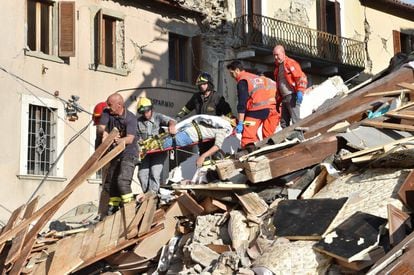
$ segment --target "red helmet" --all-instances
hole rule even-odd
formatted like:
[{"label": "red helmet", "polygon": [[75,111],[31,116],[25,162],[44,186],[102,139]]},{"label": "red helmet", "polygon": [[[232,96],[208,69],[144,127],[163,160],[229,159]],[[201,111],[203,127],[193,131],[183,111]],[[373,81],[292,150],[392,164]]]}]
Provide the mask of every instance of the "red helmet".
[{"label": "red helmet", "polygon": [[99,102],[94,108],[92,118],[94,122],[94,126],[95,125],[99,124],[100,117],[101,117],[104,110],[108,107],[106,102]]}]

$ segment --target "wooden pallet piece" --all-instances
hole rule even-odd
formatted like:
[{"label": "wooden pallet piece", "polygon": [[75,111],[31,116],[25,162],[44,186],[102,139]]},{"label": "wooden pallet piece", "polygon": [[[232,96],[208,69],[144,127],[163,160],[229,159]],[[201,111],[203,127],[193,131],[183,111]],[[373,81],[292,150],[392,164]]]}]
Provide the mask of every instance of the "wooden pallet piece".
[{"label": "wooden pallet piece", "polygon": [[242,192],[240,193],[235,193],[236,197],[237,197],[248,214],[258,217],[263,215],[263,214],[267,212],[268,208],[268,206],[264,200],[259,197],[257,193],[251,192]]},{"label": "wooden pallet piece", "polygon": [[62,191],[38,210],[29,218],[21,222],[12,229],[3,231],[3,232],[0,236],[0,244],[15,236],[19,232],[33,222],[41,217],[47,212],[57,206],[60,207],[70,194],[89,177],[103,166],[118,154],[123,151],[125,147],[125,143],[120,144],[110,152],[108,154],[111,158],[107,157],[101,161],[98,161],[112,143],[113,140],[119,133],[115,128],[105,141],[101,144],[90,158],[89,158],[76,175]]},{"label": "wooden pallet piece", "polygon": [[78,233],[78,234],[70,236],[61,240],[57,244],[56,249],[52,260],[50,268],[48,274],[68,274],[77,267],[81,265],[83,261],[80,257],[80,255],[82,248],[90,244],[84,243],[85,233]]},{"label": "wooden pallet piece", "polygon": [[[23,229],[17,233],[16,237],[13,239],[11,248],[9,252],[6,260],[5,263],[7,265],[16,260],[23,246],[28,229],[29,228],[25,228]],[[28,219],[36,209],[39,199],[38,195],[28,204],[25,210],[25,212],[23,216],[23,219]]]},{"label": "wooden pallet piece", "polygon": [[414,170],[412,170],[404,181],[404,182],[401,186],[398,192],[398,195],[400,199],[405,205],[410,207],[413,211],[414,209]]},{"label": "wooden pallet piece", "polygon": [[391,246],[395,246],[396,245],[403,240],[406,236],[406,231],[405,224],[409,221],[410,217],[408,214],[402,211],[394,206],[390,204],[387,207],[389,230],[390,242]]},{"label": "wooden pallet piece", "polygon": [[149,238],[160,232],[160,231],[164,229],[164,224],[160,224],[150,229],[151,230],[141,237],[123,241],[119,243],[118,244],[117,246],[110,250],[102,251],[98,252],[94,257],[87,259],[85,259],[81,266],[78,267],[74,270],[71,272],[76,272],[98,261],[107,257],[124,249],[133,245],[141,242],[147,238]]},{"label": "wooden pallet piece", "polygon": [[95,257],[96,253],[97,253],[97,249],[100,238],[101,235],[104,228],[104,222],[101,221],[88,231],[85,234],[85,243],[88,243],[88,246],[84,247],[80,254],[80,258],[84,261],[91,258]]},{"label": "wooden pallet piece", "polygon": [[105,217],[104,222],[103,220],[104,226],[102,232],[101,232],[96,251],[96,254],[98,254],[102,251],[106,251],[108,249],[109,243],[111,236],[112,230],[114,223],[115,216],[120,212],[118,211],[113,215]]},{"label": "wooden pallet piece", "polygon": [[156,195],[152,195],[148,197],[148,204],[145,212],[138,230],[138,237],[142,236],[150,230],[154,217],[155,212],[157,207],[157,197]]}]

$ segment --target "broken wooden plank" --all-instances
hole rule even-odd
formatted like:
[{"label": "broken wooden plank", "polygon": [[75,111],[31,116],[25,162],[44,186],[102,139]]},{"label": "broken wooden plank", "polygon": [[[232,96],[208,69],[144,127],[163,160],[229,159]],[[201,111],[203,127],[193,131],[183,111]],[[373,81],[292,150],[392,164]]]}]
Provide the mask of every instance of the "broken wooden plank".
[{"label": "broken wooden plank", "polygon": [[384,114],[385,116],[390,117],[396,118],[399,119],[414,120],[414,114],[408,114],[396,112],[388,112]]},{"label": "broken wooden plank", "polygon": [[[24,229],[17,233],[16,237],[13,239],[11,248],[10,249],[9,253],[5,262],[5,266],[16,260],[17,256],[18,257],[23,246],[24,241],[28,230],[28,228],[24,228]],[[25,212],[22,219],[26,219],[30,217],[35,210],[37,206],[39,199],[38,195],[28,204],[25,210]]]},{"label": "broken wooden plank", "polygon": [[411,137],[404,138],[391,142],[387,144],[373,147],[362,150],[352,153],[341,156],[340,160],[345,160],[350,159],[361,156],[367,154],[377,151],[382,150],[384,150],[384,146],[394,146],[402,143],[409,142],[414,140],[414,137],[410,136]]},{"label": "broken wooden plank", "polygon": [[220,160],[222,161],[217,161],[216,166],[216,170],[218,174],[219,178],[219,179],[224,181],[229,179],[235,176],[239,173],[239,169],[243,167],[240,161],[234,160]]},{"label": "broken wooden plank", "polygon": [[240,201],[244,209],[246,210],[247,214],[250,214],[254,216],[259,217],[266,213],[268,209],[268,206],[264,200],[259,197],[257,193],[251,192],[241,192],[239,193],[235,193],[235,194]]},{"label": "broken wooden plank", "polygon": [[61,240],[57,244],[56,249],[52,259],[49,271],[50,274],[68,274],[77,267],[81,265],[83,261],[80,257],[81,249],[89,244],[84,243],[84,239],[85,233],[78,233],[78,234],[67,237]]},{"label": "broken wooden plank", "polygon": [[301,199],[309,199],[311,198],[325,186],[327,179],[328,172],[327,172],[326,168],[322,168],[322,169],[321,173],[317,176],[316,177],[304,192],[300,196]]},{"label": "broken wooden plank", "polygon": [[360,271],[372,265],[379,259],[385,255],[385,251],[384,251],[383,247],[378,247],[374,249],[374,250],[367,253],[368,254],[366,258],[369,258],[369,260],[354,261],[352,262],[343,261],[339,259],[335,259],[336,262],[340,265],[349,269],[356,271]]},{"label": "broken wooden plank", "polygon": [[350,262],[362,259],[365,254],[377,247],[379,239],[379,235],[382,227],[386,224],[387,220],[373,215],[357,211],[353,215],[343,222],[332,231],[324,236],[325,237],[313,246],[313,249],[326,254],[332,257],[343,261]]},{"label": "broken wooden plank", "polygon": [[[20,218],[21,213],[23,210],[25,205],[21,205],[21,206],[14,210],[11,215],[6,225],[2,228],[2,232],[6,232],[12,230],[16,223]],[[0,244],[0,252],[3,250],[4,246],[4,242]]]},{"label": "broken wooden plank", "polygon": [[398,195],[400,199],[405,205],[410,207],[413,211],[414,209],[414,170],[409,173],[409,174],[402,185],[401,186],[398,192]]},{"label": "broken wooden plank", "polygon": [[406,82],[401,82],[403,83],[398,83],[397,86],[414,91],[414,84]]},{"label": "broken wooden plank", "polygon": [[414,130],[414,126],[404,124],[392,123],[378,121],[372,120],[365,120],[361,122],[362,125],[369,126],[382,129],[389,129],[406,131],[413,132]]},{"label": "broken wooden plank", "polygon": [[370,97],[387,96],[398,96],[402,94],[411,91],[407,89],[398,89],[396,90],[388,91],[376,92],[372,92],[365,95],[365,97]]},{"label": "broken wooden plank", "polygon": [[134,252],[139,256],[149,259],[156,257],[161,248],[175,235],[176,231],[176,226],[177,222],[176,217],[179,216],[185,216],[189,214],[188,210],[177,202],[174,202],[168,209],[165,215],[164,228],[160,231],[153,235],[149,237],[144,239],[135,247]]},{"label": "broken wooden plank", "polygon": [[155,194],[151,194],[148,198],[148,205],[145,212],[138,230],[138,237],[142,236],[143,235],[150,230],[152,223],[154,219],[154,215],[157,207],[157,201],[158,203],[157,197]]},{"label": "broken wooden plank", "polygon": [[249,185],[245,184],[235,184],[231,182],[221,182],[223,183],[218,183],[198,184],[172,184],[171,186],[173,189],[182,190],[192,189],[199,190],[203,189],[208,190],[230,190],[241,189],[245,189],[249,188]]},{"label": "broken wooden plank", "polygon": [[388,217],[389,229],[390,243],[391,247],[396,245],[403,240],[406,236],[406,230],[405,226],[408,221],[409,221],[410,217],[410,216],[394,206],[390,204],[387,207]]},{"label": "broken wooden plank", "polygon": [[275,236],[284,237],[293,240],[320,240],[323,234],[328,228],[339,211],[343,206],[347,199],[348,198],[342,198],[340,199],[320,199],[298,200],[284,200],[279,203],[272,220],[276,229]]},{"label": "broken wooden plank", "polygon": [[23,248],[22,248],[19,256],[14,263],[12,268],[9,273],[11,275],[15,275],[20,274],[27,259],[30,254],[34,244],[36,240],[36,236],[40,231],[47,223],[53,216],[57,211],[59,209],[59,205],[56,205],[51,208],[42,214],[41,216],[34,226],[28,232],[25,239]]},{"label": "broken wooden plank", "polygon": [[121,242],[115,247],[110,250],[101,251],[97,252],[97,253],[93,258],[85,259],[81,266],[78,267],[74,270],[71,272],[76,272],[96,262],[122,250],[133,245],[137,243],[139,243],[146,239],[151,237],[160,232],[164,229],[164,224],[160,224],[156,226],[150,229],[151,230],[141,237],[128,240]]},{"label": "broken wooden plank", "polygon": [[304,168],[309,167],[322,161],[327,157],[337,152],[337,140],[335,135],[331,133],[322,136],[297,145],[291,148],[286,149],[255,158],[256,159],[251,159],[244,164],[246,174],[252,183],[262,182],[297,171]]},{"label": "broken wooden plank", "polygon": [[138,209],[137,213],[136,214],[128,226],[127,231],[127,239],[131,239],[136,237],[138,234],[138,227],[143,217],[148,205],[148,201],[145,197]]},{"label": "broken wooden plank", "polygon": [[[49,201],[38,210],[29,218],[21,222],[12,229],[3,231],[0,237],[0,245],[6,241],[11,238],[15,237],[15,235],[34,221],[40,218],[47,212],[52,209],[61,205],[73,191],[89,177],[103,166],[112,159],[105,158],[105,163],[99,160],[100,158],[106,151],[112,143],[114,138],[120,133],[115,128],[101,145],[97,149],[81,168],[75,176],[63,190],[51,200]],[[123,151],[125,147],[125,143],[121,143],[115,148],[110,152],[115,151],[111,154],[112,158]]]},{"label": "broken wooden plank", "polygon": [[190,196],[187,192],[183,192],[177,199],[178,203],[184,207],[191,213],[195,216],[201,215],[204,212],[204,208],[199,204],[195,200],[195,199]]},{"label": "broken wooden plank", "polygon": [[97,253],[97,249],[100,238],[101,235],[104,228],[104,223],[105,222],[101,221],[85,233],[85,243],[86,243],[90,244],[88,246],[83,248],[80,254],[80,258],[84,261],[91,258],[95,257],[96,253]]},{"label": "broken wooden plank", "polygon": [[200,204],[204,209],[204,210],[203,214],[207,214],[215,212],[219,210],[226,212],[231,210],[231,207],[220,201],[210,197],[208,197],[204,199]]}]

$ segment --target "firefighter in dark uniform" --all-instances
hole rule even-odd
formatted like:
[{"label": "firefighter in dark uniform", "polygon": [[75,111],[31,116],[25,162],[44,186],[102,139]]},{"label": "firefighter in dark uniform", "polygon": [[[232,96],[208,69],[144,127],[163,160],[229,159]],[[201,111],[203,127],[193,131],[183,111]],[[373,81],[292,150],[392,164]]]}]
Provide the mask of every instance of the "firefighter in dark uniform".
[{"label": "firefighter in dark uniform", "polygon": [[[194,94],[186,104],[175,117],[179,120],[190,113],[195,110],[196,114],[202,114],[222,116],[223,115],[230,117],[232,116],[231,107],[225,100],[223,96],[214,91],[214,87],[213,80],[210,74],[206,72],[201,72],[197,78],[195,85],[198,86],[199,92]],[[199,144],[200,155],[205,152],[214,145],[214,141],[206,142]]]}]

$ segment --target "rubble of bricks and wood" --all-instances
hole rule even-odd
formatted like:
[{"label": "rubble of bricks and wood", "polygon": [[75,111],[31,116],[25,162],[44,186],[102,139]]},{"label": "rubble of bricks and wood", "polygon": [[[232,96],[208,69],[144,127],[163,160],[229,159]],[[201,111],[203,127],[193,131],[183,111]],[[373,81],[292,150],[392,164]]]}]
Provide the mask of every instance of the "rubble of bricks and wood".
[{"label": "rubble of bricks and wood", "polygon": [[[63,190],[45,205],[38,207],[36,198],[15,210],[0,235],[0,266],[4,274],[95,274],[107,272],[118,272],[124,274],[261,274],[412,274],[414,270],[414,234],[411,222],[414,198],[414,75],[412,67],[406,65],[401,68],[356,87],[347,94],[334,98],[303,120],[256,144],[257,149],[249,153],[239,152],[231,158],[219,161],[211,166],[209,172],[215,176],[215,180],[205,184],[193,184],[186,182],[172,185],[170,200],[161,204],[156,196],[147,193],[139,206],[134,202],[126,205],[113,215],[85,226],[69,227],[54,225],[54,230],[44,229],[59,208],[77,187],[124,149],[123,143],[106,154],[109,138],[95,152]],[[115,129],[110,135],[117,135]]]}]

